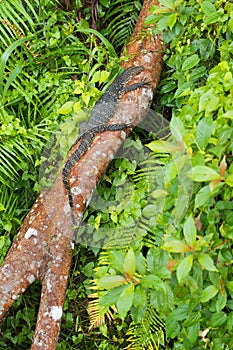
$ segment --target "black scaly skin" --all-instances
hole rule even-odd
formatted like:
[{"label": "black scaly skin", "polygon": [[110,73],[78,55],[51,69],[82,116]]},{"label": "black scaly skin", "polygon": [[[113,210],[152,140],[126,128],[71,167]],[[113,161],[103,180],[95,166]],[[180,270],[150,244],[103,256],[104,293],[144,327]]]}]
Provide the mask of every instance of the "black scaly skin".
[{"label": "black scaly skin", "polygon": [[132,66],[127,69],[118,76],[102,96],[95,104],[90,116],[88,123],[83,123],[85,124],[84,129],[81,125],[81,130],[82,132],[90,129],[95,126],[99,126],[99,125],[108,123],[108,122],[114,114],[118,104],[125,93],[139,88],[144,86],[148,83],[144,82],[144,81],[127,86],[126,85],[134,76],[143,71],[144,68],[141,66]]},{"label": "black scaly skin", "polygon": [[101,133],[108,130],[115,131],[123,130],[132,127],[128,124],[123,123],[119,124],[107,124],[108,122],[114,114],[120,100],[125,93],[142,87],[149,83],[144,81],[127,86],[126,85],[135,75],[143,71],[143,66],[132,66],[127,69],[117,77],[101,98],[96,103],[91,113],[89,121],[87,124],[88,129],[81,134],[76,141],[73,146],[79,142],[80,142],[79,147],[74,152],[65,164],[62,171],[62,180],[67,193],[71,212],[72,222],[74,226],[76,225],[74,211],[73,199],[68,179],[72,168],[85,153],[88,149],[97,133]]}]

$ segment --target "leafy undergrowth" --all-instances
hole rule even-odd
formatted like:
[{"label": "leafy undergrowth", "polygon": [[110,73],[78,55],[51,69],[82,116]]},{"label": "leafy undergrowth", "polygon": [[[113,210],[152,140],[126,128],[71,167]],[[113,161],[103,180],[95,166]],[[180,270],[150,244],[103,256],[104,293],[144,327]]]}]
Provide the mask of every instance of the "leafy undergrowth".
[{"label": "leafy undergrowth", "polygon": [[[125,143],[124,149],[111,164],[98,186],[97,191],[85,215],[85,221],[78,233],[78,241],[83,243],[75,248],[72,271],[67,294],[58,349],[210,349],[217,350],[233,348],[232,332],[233,322],[232,234],[233,230],[232,198],[233,176],[232,158],[233,80],[233,48],[232,41],[233,19],[233,4],[227,1],[184,1],[160,0],[161,7],[153,7],[151,15],[147,19],[147,24],[156,23],[155,34],[162,32],[166,48],[164,69],[156,97],[158,111],[170,110],[172,114],[170,124],[161,137],[155,125],[149,134],[138,128]],[[72,115],[74,119],[83,117],[81,111],[92,104],[99,96],[98,88],[112,69],[116,67],[116,56],[112,47],[106,40],[91,50],[95,39],[87,37],[81,56],[72,56],[70,50],[62,57],[72,75],[78,74],[77,80],[57,78],[59,69],[55,69],[53,76],[45,75],[46,69],[39,64],[34,72],[41,78],[32,87],[43,94],[55,85],[62,93],[50,100],[55,102],[52,114],[48,113],[48,130]],[[39,291],[36,286],[15,305],[7,319],[0,338],[0,346],[5,349],[28,348],[32,337],[39,297]],[[11,187],[3,183],[4,188],[0,208],[5,209],[2,226],[7,234],[1,236],[0,247],[4,254],[8,249],[12,232],[12,221],[17,226],[25,204],[21,193],[30,195],[26,179],[32,163],[23,159],[17,165],[24,175],[11,182]],[[17,116],[23,116],[21,123],[29,122],[25,114],[32,102],[15,91],[15,85],[6,86],[3,122],[13,114],[10,138],[14,136],[15,130],[22,130],[20,137],[25,138],[30,146],[25,156],[39,162],[40,146],[39,141],[29,137],[31,132],[36,133],[42,119],[33,120],[33,128],[24,128],[24,124],[15,125]],[[56,18],[46,39],[48,45],[58,53],[63,49],[59,36],[64,31],[59,27],[60,23]],[[70,27],[64,17],[62,19],[71,32],[68,36],[71,44],[74,39],[75,25]],[[158,124],[157,115],[152,113],[148,125]],[[94,55],[90,67],[86,55]],[[109,4],[101,1],[103,13]],[[32,173],[30,180],[35,185],[36,174]],[[23,104],[17,111],[14,106],[22,100]],[[45,78],[45,88],[38,88]],[[35,156],[32,152],[37,146],[38,152]],[[19,195],[13,193],[13,187],[19,191]],[[100,74],[99,66],[105,66]],[[18,214],[12,212],[16,206]],[[13,58],[11,68],[16,64]],[[34,310],[30,315],[27,310]]]}]

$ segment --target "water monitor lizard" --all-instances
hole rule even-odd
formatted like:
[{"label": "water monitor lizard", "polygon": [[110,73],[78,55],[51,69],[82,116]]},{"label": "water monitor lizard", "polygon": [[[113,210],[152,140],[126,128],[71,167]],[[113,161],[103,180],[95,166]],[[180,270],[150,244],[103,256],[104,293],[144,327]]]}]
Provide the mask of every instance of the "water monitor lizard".
[{"label": "water monitor lizard", "polygon": [[131,125],[123,123],[117,124],[107,124],[113,116],[122,97],[125,93],[146,86],[147,82],[143,81],[126,86],[126,85],[130,80],[144,69],[142,66],[133,66],[128,68],[116,78],[100,99],[96,103],[91,113],[89,121],[86,127],[82,133],[77,139],[73,146],[79,142],[79,146],[65,163],[62,172],[62,179],[68,198],[71,211],[71,216],[73,225],[76,226],[74,211],[73,198],[69,182],[69,175],[73,167],[88,149],[97,133],[101,133],[108,130],[116,131],[125,129],[131,127]]}]

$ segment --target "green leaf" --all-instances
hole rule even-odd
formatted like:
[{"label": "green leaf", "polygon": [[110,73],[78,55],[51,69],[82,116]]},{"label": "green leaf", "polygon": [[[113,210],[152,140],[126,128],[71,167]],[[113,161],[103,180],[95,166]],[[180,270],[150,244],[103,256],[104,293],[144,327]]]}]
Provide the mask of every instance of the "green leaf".
[{"label": "green leaf", "polygon": [[177,17],[177,13],[173,13],[167,17],[167,24],[171,30],[172,27],[173,29],[174,24],[175,25]]},{"label": "green leaf", "polygon": [[96,71],[93,75],[92,80],[91,78],[91,82],[95,83],[98,82],[101,84],[106,81],[108,80],[110,74],[109,72],[104,70],[105,71]]},{"label": "green leaf", "polygon": [[76,31],[84,33],[89,33],[93,34],[99,38],[101,40],[108,50],[111,57],[114,58],[114,57],[117,58],[117,54],[113,46],[99,31],[89,28],[78,27],[77,26]]},{"label": "green leaf", "polygon": [[224,308],[225,308],[227,301],[227,294],[225,290],[224,289],[222,293],[221,291],[218,295],[217,301],[216,304],[216,311],[219,312]]},{"label": "green leaf", "polygon": [[204,303],[209,301],[210,299],[214,298],[214,296],[218,293],[218,289],[215,286],[211,285],[207,287],[202,291],[201,298],[201,302]]},{"label": "green leaf", "polygon": [[69,113],[72,112],[74,103],[73,101],[67,101],[58,111],[59,114],[64,114],[64,115]]},{"label": "green leaf", "polygon": [[123,276],[117,275],[113,275],[115,276],[104,276],[100,278],[96,281],[97,286],[101,287],[99,288],[109,289],[114,288],[118,286],[123,285],[126,281],[126,280]]},{"label": "green leaf", "polygon": [[136,255],[136,263],[137,271],[142,275],[146,274],[146,264],[145,259],[142,253],[141,252]]},{"label": "green leaf", "polygon": [[179,285],[180,283],[181,285],[184,281],[184,280],[188,275],[192,267],[193,263],[193,255],[188,255],[190,256],[185,257],[180,263],[177,268],[176,273]]},{"label": "green leaf", "polygon": [[212,12],[216,12],[215,6],[210,2],[212,1],[203,1],[202,5],[201,8],[202,6],[202,11],[207,15]]},{"label": "green leaf", "polygon": [[200,329],[200,322],[197,322],[191,326],[190,325],[187,329],[187,336],[190,343],[190,344],[194,345],[198,338],[199,333]]},{"label": "green leaf", "polygon": [[123,291],[127,286],[128,285],[124,285],[117,287],[110,290],[104,295],[100,297],[99,302],[101,306],[105,306],[108,307],[112,305],[116,304],[117,301],[119,297]]},{"label": "green leaf", "polygon": [[22,38],[17,40],[8,46],[8,48],[3,53],[1,57],[0,58],[0,93],[2,93],[3,86],[5,77],[4,74],[4,73],[6,66],[7,61],[12,53],[17,47],[18,46],[23,45],[21,44],[30,39],[28,38],[30,37],[24,37]]},{"label": "green leaf", "polygon": [[195,198],[195,209],[201,207],[209,202],[209,197],[211,192],[210,190],[210,186],[208,185],[203,187],[202,187],[196,195]]},{"label": "green leaf", "polygon": [[133,302],[134,294],[134,285],[131,283],[125,288],[119,297],[117,301],[117,308],[121,319],[124,320],[127,313],[131,307]]},{"label": "green leaf", "polygon": [[82,99],[87,107],[89,105],[90,97],[90,93],[89,92],[85,92],[81,94]]},{"label": "green leaf", "polygon": [[154,152],[163,153],[175,153],[173,152],[177,151],[177,146],[176,146],[170,142],[167,141],[157,140],[145,145]]},{"label": "green leaf", "polygon": [[172,117],[170,124],[170,127],[172,135],[173,135],[178,142],[182,142],[183,138],[185,134],[185,130],[183,122],[178,118],[176,117]]},{"label": "green leaf", "polygon": [[177,320],[172,317],[168,317],[166,320],[166,333],[167,337],[172,339],[176,337],[179,334],[180,330],[180,326]]},{"label": "green leaf", "polygon": [[206,15],[204,19],[204,23],[209,24],[215,23],[219,19],[219,15],[216,11],[216,9],[214,5],[209,1],[204,1],[202,4],[202,9],[205,14]]},{"label": "green leaf", "polygon": [[193,54],[193,55],[185,59],[182,65],[182,71],[184,71],[188,70],[192,68],[198,64],[200,60],[199,56],[197,54]]},{"label": "green leaf", "polygon": [[215,328],[220,326],[224,324],[227,320],[227,316],[225,312],[221,311],[220,312],[214,313],[212,316],[210,321],[211,327]]},{"label": "green leaf", "polygon": [[232,292],[233,292],[233,281],[227,281],[226,285],[228,289]]},{"label": "green leaf", "polygon": [[231,187],[233,187],[233,174],[231,174],[227,176],[225,180],[226,184]]},{"label": "green leaf", "polygon": [[221,179],[221,175],[216,171],[213,169],[206,166],[194,166],[189,172],[188,170],[187,176],[191,178],[193,180],[199,182],[211,181],[214,180]]},{"label": "green leaf", "polygon": [[147,295],[146,290],[144,287],[143,289],[141,285],[138,285],[135,289],[133,305],[136,307],[140,306],[145,307],[145,306],[147,302]]},{"label": "green leaf", "polygon": [[127,277],[131,278],[135,275],[136,267],[136,258],[133,250],[131,249],[129,249],[124,259],[124,272],[127,276]]},{"label": "green leaf", "polygon": [[205,111],[205,114],[207,114],[216,110],[219,108],[219,97],[215,94],[213,89],[209,89],[207,92],[202,94],[199,101],[199,112]]},{"label": "green leaf", "polygon": [[7,80],[7,81],[4,86],[4,89],[2,95],[2,99],[4,99],[10,86],[12,83],[21,72],[22,68],[22,64],[20,63],[19,65],[14,68],[10,74],[8,79]]},{"label": "green leaf", "polygon": [[227,112],[219,116],[218,118],[226,118],[233,119],[233,110],[228,110]]},{"label": "green leaf", "polygon": [[214,264],[214,263],[211,257],[207,254],[203,253],[199,253],[198,256],[198,260],[201,266],[205,268],[206,270],[211,271],[218,271]]},{"label": "green leaf", "polygon": [[228,333],[231,333],[232,332],[233,324],[233,312],[231,311],[228,316],[227,323],[227,327]]},{"label": "green leaf", "polygon": [[211,136],[212,131],[213,127],[213,121],[211,117],[207,117],[200,120],[197,127],[196,139],[197,143],[200,148],[201,149],[205,149]]},{"label": "green leaf", "polygon": [[145,288],[151,288],[156,290],[163,289],[164,289],[164,284],[162,280],[157,276],[152,274],[143,276],[139,284]]},{"label": "green leaf", "polygon": [[190,217],[185,221],[183,231],[184,229],[184,236],[187,243],[188,243],[192,248],[196,240],[196,228],[194,220],[192,217]]},{"label": "green leaf", "polygon": [[160,5],[161,5],[169,9],[173,9],[174,7],[174,0],[159,0]]},{"label": "green leaf", "polygon": [[0,236],[0,249],[2,249],[4,247],[5,243],[5,237],[4,236]]},{"label": "green leaf", "polygon": [[166,238],[164,243],[161,248],[169,252],[180,253],[188,252],[189,250],[188,245],[179,240],[171,238]]}]

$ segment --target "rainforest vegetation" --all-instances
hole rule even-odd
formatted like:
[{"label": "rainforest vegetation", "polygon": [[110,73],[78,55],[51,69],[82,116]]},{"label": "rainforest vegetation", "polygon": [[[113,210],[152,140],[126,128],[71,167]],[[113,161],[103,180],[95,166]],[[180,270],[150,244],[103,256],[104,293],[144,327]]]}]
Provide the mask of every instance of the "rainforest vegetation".
[{"label": "rainforest vegetation", "polygon": [[[97,191],[85,213],[84,222],[78,233],[86,238],[74,248],[73,260],[57,349],[117,349],[207,349],[220,350],[233,349],[233,275],[232,271],[233,255],[232,245],[233,233],[233,167],[232,162],[233,140],[233,2],[224,0],[159,0],[160,5],[152,7],[145,24],[153,25],[153,35],[162,33],[165,46],[163,73],[152,104],[153,111],[149,116],[150,130],[143,126],[134,128],[120,153],[111,163],[98,185]],[[142,1],[108,0],[97,1],[15,0],[0,0],[0,241],[0,264],[31,207],[44,185],[45,159],[50,161],[48,169],[61,151],[65,154],[74,141],[80,122],[87,119],[87,113],[119,72],[119,57],[124,60],[124,48],[136,24]],[[32,340],[40,298],[41,285],[35,282],[13,305],[0,331],[0,350],[29,349]],[[108,246],[102,246],[102,239],[108,233],[112,238]],[[54,134],[59,135],[57,145],[50,141]]]}]

